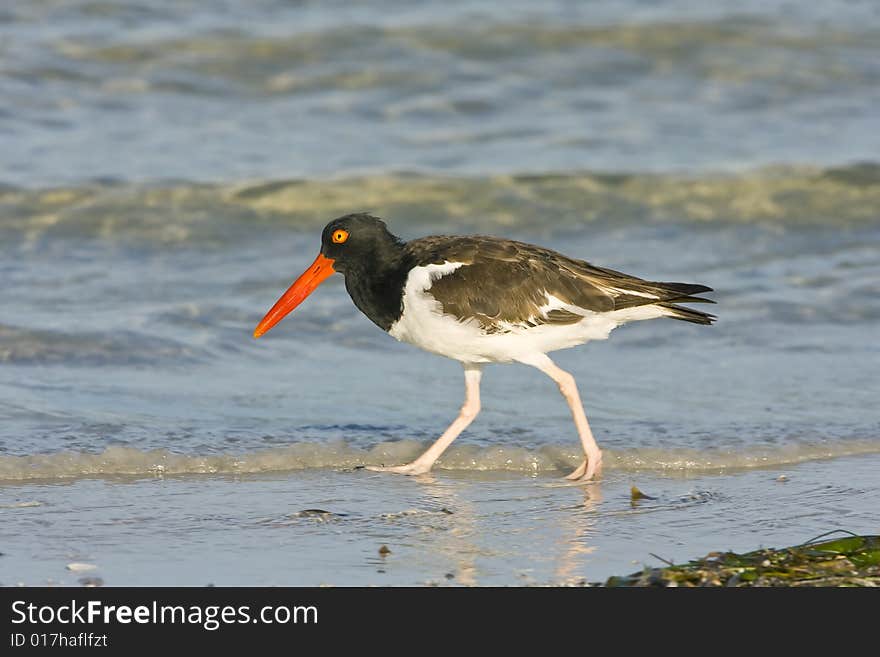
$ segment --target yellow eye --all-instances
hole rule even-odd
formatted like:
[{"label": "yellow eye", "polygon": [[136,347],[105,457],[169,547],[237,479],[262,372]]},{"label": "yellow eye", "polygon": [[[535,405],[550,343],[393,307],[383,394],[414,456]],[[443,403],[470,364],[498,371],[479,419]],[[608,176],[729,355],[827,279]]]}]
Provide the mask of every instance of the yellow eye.
[{"label": "yellow eye", "polygon": [[332,239],[333,243],[339,244],[344,243],[348,239],[349,235],[348,231],[341,229],[337,229],[332,235]]}]

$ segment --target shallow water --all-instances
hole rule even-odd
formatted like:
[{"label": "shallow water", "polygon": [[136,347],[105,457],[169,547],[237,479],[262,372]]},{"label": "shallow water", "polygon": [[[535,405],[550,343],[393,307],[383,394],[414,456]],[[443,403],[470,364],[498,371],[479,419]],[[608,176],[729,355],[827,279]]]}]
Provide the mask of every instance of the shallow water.
[{"label": "shallow water", "polygon": [[[418,7],[389,1],[383,11],[328,4],[41,1],[6,4],[0,11],[0,536],[0,584],[78,583],[67,562],[90,562],[107,584],[513,584],[593,581],[655,563],[649,553],[680,561],[712,550],[798,543],[830,529],[880,532],[880,416],[877,412],[880,308],[879,19],[874,3],[740,3],[735,14],[689,2],[617,3],[611,8],[556,4],[464,2]],[[316,253],[320,229],[330,217],[364,209],[381,215],[403,239],[434,232],[489,233],[535,242],[646,278],[711,284],[720,321],[712,328],[662,320],[620,328],[610,338],[553,356],[576,376],[607,465],[602,482],[579,488],[555,484],[578,460],[576,436],[565,406],[551,381],[524,366],[489,366],[483,379],[483,413],[425,480],[405,479],[352,469],[361,464],[403,462],[439,434],[454,415],[464,393],[459,365],[394,342],[358,313],[335,278],[258,343],[249,336],[256,322]],[[657,498],[629,506],[631,484]]]},{"label": "shallow water", "polygon": [[[660,559],[680,562],[719,549],[741,550],[806,541],[834,527],[876,527],[878,502],[876,476],[880,455],[718,475],[668,478],[655,472],[635,473],[610,470],[599,484],[566,487],[550,476],[487,472],[443,472],[421,479],[393,479],[367,472],[306,471],[294,474],[123,479],[82,479],[69,484],[29,484],[18,487],[2,512],[5,526],[14,522],[20,532],[4,538],[3,584],[76,584],[84,574],[65,570],[70,561],[98,565],[87,577],[101,577],[107,584],[156,585],[464,585],[575,584],[639,570],[644,564],[661,565]],[[631,503],[629,488],[634,482],[655,499]],[[383,544],[391,554],[380,555]]]}]

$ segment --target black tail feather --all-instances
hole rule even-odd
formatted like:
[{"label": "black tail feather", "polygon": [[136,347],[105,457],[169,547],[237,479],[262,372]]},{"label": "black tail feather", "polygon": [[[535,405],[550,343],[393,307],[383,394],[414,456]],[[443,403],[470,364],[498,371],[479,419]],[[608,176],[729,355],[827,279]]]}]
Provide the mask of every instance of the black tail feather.
[{"label": "black tail feather", "polygon": [[717,319],[714,315],[678,305],[682,303],[706,303],[715,304],[713,300],[695,295],[705,292],[713,292],[712,288],[704,285],[672,282],[658,282],[654,284],[659,288],[676,294],[664,299],[662,303],[656,304],[670,311],[668,317],[697,324],[708,325],[713,323]]},{"label": "black tail feather", "polygon": [[705,292],[712,292],[713,288],[704,285],[672,282],[655,282],[653,285],[670,291],[682,293],[682,296],[689,296]]},{"label": "black tail feather", "polygon": [[[669,311],[668,317],[675,319],[703,325],[710,325],[716,320],[716,316],[707,313],[676,305],[670,302],[655,304],[666,309]],[[676,299],[676,301],[681,301],[694,302],[694,300],[686,297],[681,299]],[[707,302],[714,303],[709,300],[703,299],[699,299],[700,302]]]},{"label": "black tail feather", "polygon": [[677,297],[664,300],[671,303],[703,303],[713,304],[717,303],[713,300],[702,297],[688,296],[682,297]]}]

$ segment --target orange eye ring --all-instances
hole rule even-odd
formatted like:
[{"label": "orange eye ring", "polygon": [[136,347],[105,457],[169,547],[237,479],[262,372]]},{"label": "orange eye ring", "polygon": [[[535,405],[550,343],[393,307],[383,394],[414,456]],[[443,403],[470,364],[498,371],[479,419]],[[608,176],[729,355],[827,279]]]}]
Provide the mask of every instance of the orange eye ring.
[{"label": "orange eye ring", "polygon": [[332,242],[338,244],[345,243],[349,236],[349,232],[343,229],[338,229],[333,232],[332,237]]}]

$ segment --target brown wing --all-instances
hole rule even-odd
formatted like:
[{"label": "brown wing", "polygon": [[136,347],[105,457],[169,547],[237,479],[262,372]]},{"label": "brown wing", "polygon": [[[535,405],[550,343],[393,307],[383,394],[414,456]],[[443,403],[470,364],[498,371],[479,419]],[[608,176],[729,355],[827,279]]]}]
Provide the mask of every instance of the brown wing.
[{"label": "brown wing", "polygon": [[[434,281],[429,291],[442,305],[445,312],[463,319],[476,319],[488,331],[503,331],[503,325],[534,326],[541,324],[567,324],[579,321],[590,312],[608,312],[634,306],[682,300],[692,294],[710,290],[706,286],[672,283],[654,283],[567,257],[552,250],[524,243],[487,236],[459,237],[425,237],[408,243],[406,248],[414,266],[450,262],[464,262],[464,266]],[[574,308],[542,311],[548,301],[549,294]]]}]

